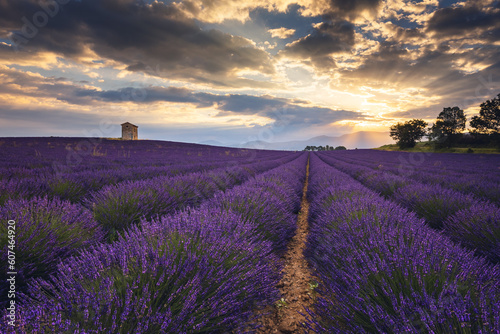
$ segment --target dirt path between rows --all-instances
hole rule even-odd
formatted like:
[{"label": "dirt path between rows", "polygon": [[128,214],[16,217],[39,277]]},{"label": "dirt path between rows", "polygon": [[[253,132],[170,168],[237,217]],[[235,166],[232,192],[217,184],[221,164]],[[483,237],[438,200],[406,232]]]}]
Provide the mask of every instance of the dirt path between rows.
[{"label": "dirt path between rows", "polygon": [[284,267],[282,271],[283,277],[278,286],[284,298],[274,305],[270,314],[260,319],[259,323],[263,326],[256,331],[260,334],[265,333],[304,333],[304,327],[300,324],[305,322],[305,318],[300,313],[305,314],[305,307],[310,308],[313,303],[313,291],[311,288],[311,284],[314,280],[303,254],[309,229],[308,222],[309,202],[306,196],[308,186],[309,174],[309,160],[306,169],[306,180],[304,185],[301,206],[297,222],[297,232],[288,245],[287,251],[283,259],[284,263]]}]

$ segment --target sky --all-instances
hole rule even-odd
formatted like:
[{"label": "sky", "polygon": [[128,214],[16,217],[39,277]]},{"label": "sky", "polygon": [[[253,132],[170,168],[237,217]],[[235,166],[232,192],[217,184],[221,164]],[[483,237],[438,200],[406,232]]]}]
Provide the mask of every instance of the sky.
[{"label": "sky", "polygon": [[165,1],[135,0],[0,0],[0,137],[21,136],[121,137],[120,123],[127,122],[139,125],[139,138],[192,142],[216,141],[227,144],[261,140],[272,142],[302,140],[321,135],[337,136],[358,131],[388,131],[391,124],[417,118],[432,122],[444,107],[460,106],[469,118],[479,113],[479,104],[500,94],[500,1],[375,0],[206,0]]}]

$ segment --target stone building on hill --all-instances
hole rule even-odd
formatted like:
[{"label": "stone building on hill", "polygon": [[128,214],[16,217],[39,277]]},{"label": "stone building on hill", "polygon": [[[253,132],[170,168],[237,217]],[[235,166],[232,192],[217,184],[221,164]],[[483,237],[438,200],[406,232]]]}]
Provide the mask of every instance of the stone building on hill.
[{"label": "stone building on hill", "polygon": [[122,128],[122,140],[138,140],[138,126],[135,125],[128,122],[121,124]]}]

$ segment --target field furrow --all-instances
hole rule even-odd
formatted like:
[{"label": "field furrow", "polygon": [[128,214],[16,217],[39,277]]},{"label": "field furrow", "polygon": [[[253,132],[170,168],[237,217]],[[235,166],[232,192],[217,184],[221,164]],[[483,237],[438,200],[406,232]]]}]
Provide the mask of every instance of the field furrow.
[{"label": "field furrow", "polygon": [[264,311],[265,315],[258,320],[259,327],[257,333],[301,333],[304,329],[306,308],[311,308],[314,301],[314,290],[317,285],[311,273],[310,268],[303,254],[305,247],[309,230],[308,220],[309,210],[309,202],[307,198],[307,194],[309,174],[309,161],[308,161],[306,173],[306,178],[303,189],[300,212],[297,218],[297,228],[296,233],[287,246],[287,250],[282,259],[283,265],[282,274],[282,278],[277,286],[282,297],[275,303],[274,307],[269,307]]}]

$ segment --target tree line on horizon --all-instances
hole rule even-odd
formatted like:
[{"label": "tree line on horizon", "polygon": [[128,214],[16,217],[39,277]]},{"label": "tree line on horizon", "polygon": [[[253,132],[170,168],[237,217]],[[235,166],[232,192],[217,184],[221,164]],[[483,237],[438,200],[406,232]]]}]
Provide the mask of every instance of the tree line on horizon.
[{"label": "tree line on horizon", "polygon": [[306,148],[302,151],[325,151],[342,150],[346,150],[346,147],[342,146],[332,147],[334,146],[325,145],[327,146],[306,146]]},{"label": "tree line on horizon", "polygon": [[390,135],[401,149],[411,148],[415,146],[417,141],[420,141],[424,136],[428,137],[429,141],[434,143],[437,148],[450,147],[458,145],[492,146],[493,145],[500,147],[500,93],[494,98],[481,103],[479,115],[472,117],[469,123],[471,129],[468,135],[463,134],[466,128],[467,119],[463,110],[456,106],[443,108],[437,117],[436,121],[431,127],[427,128],[428,123],[421,119],[414,119],[401,123],[394,124],[390,128]]}]

